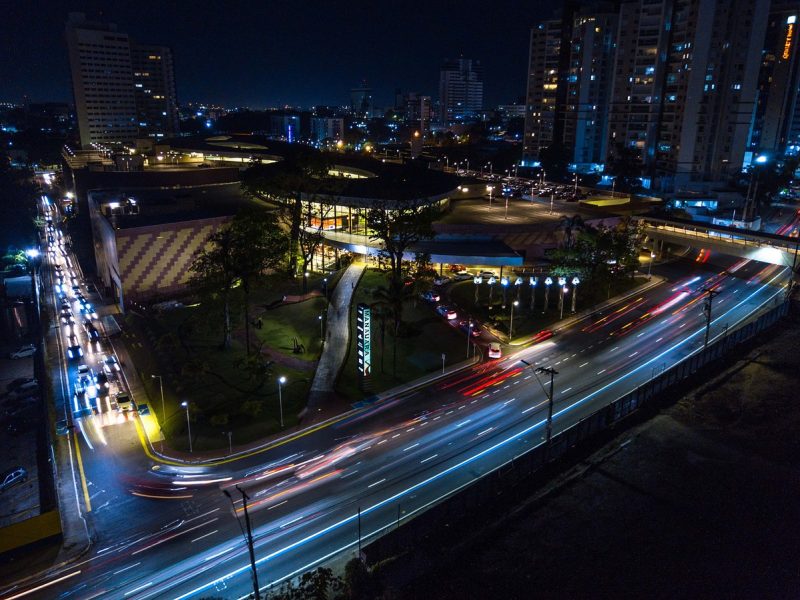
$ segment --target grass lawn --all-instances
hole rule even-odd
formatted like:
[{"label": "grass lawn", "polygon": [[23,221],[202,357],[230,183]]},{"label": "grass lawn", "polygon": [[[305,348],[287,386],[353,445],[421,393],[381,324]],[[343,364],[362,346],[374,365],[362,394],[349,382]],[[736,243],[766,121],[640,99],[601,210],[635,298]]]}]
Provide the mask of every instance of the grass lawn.
[{"label": "grass lawn", "polygon": [[[509,330],[511,303],[517,298],[516,291],[509,287],[507,301],[504,309],[502,286],[495,284],[490,304],[489,297],[489,287],[486,283],[479,286],[477,305],[475,301],[475,284],[471,281],[453,283],[447,290],[451,303],[459,308],[459,313],[468,313],[482,322],[491,323],[500,332],[507,335]],[[520,290],[519,304],[514,310],[513,333],[515,339],[541,331],[560,319],[557,283],[551,286],[548,310],[544,313],[545,299],[545,287],[541,282],[537,286],[533,312],[530,308],[531,298],[529,285]],[[634,279],[623,279],[615,281],[608,290],[595,289],[589,286],[578,286],[578,293],[576,311],[580,311],[627,291],[645,282],[646,278],[638,277]],[[569,293],[564,298],[564,318],[570,314],[572,285]]]},{"label": "grass lawn", "polygon": [[[218,317],[209,314],[201,307],[187,307],[141,317],[130,313],[126,318],[126,333],[135,335],[135,340],[143,345],[128,344],[152,406],[160,408],[160,392],[158,381],[149,376],[153,373],[162,374],[167,418],[163,428],[170,445],[178,450],[188,447],[185,413],[179,404],[185,400],[191,403],[193,446],[196,451],[227,447],[227,437],[222,432],[233,431],[233,445],[260,439],[280,430],[277,385],[277,376],[288,378],[282,392],[284,423],[289,428],[298,422],[297,415],[305,406],[316,360],[319,355],[319,314],[326,304],[324,298],[318,297],[271,310],[253,308],[252,316],[261,315],[262,329],[250,328],[254,345],[260,340],[264,342],[264,359],[260,365],[248,365],[244,348],[244,333],[241,325],[234,330],[233,348],[226,351],[220,350],[221,332],[215,325]],[[292,354],[292,338],[305,345],[306,353]]]},{"label": "grass lawn", "polygon": [[404,309],[405,334],[397,339],[397,373],[393,374],[392,363],[394,339],[392,322],[386,323],[385,346],[381,344],[381,326],[376,318],[372,323],[372,374],[368,391],[359,390],[356,366],[356,338],[355,333],[356,307],[359,302],[373,303],[373,290],[387,281],[383,273],[368,268],[355,291],[351,315],[351,338],[348,356],[336,387],[337,391],[352,402],[441,369],[442,365],[441,354],[445,353],[447,366],[466,359],[466,335],[447,324],[433,309],[431,305],[420,300],[415,306],[413,302],[408,302]]}]

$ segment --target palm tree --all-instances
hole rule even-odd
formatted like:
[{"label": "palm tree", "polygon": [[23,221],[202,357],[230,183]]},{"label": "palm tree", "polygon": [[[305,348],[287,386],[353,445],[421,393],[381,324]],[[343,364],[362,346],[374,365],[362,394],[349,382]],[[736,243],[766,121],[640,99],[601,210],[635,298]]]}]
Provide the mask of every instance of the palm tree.
[{"label": "palm tree", "polygon": [[575,238],[578,232],[586,230],[586,226],[581,215],[576,214],[571,217],[564,215],[561,216],[558,227],[563,233],[563,240],[562,244],[565,249],[571,249]]}]

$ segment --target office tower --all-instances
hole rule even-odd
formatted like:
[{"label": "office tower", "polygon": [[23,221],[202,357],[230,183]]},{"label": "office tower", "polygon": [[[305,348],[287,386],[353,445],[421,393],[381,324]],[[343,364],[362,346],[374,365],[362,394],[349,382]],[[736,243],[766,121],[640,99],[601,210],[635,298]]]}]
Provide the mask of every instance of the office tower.
[{"label": "office tower", "polygon": [[439,117],[442,125],[447,126],[476,116],[482,108],[483,102],[483,69],[478,60],[460,58],[456,60],[445,60],[440,69],[439,100]]},{"label": "office tower", "polygon": [[344,130],[344,119],[335,117],[312,117],[311,122],[311,138],[316,141],[320,142],[326,140],[337,140],[342,139]]},{"label": "office tower", "polygon": [[178,131],[178,118],[173,59],[171,49],[163,46],[143,45],[133,42],[131,46],[131,59],[137,115],[138,137],[162,138],[175,136]]},{"label": "office tower", "polygon": [[368,87],[366,81],[362,81],[361,86],[350,90],[350,107],[352,115],[361,118],[371,118],[373,115],[373,108],[372,89]]},{"label": "office tower", "polygon": [[66,28],[66,35],[72,78],[73,89],[81,146],[88,147],[93,143],[105,145],[134,141],[137,135],[136,107],[132,74],[130,41],[127,34],[118,32],[115,25],[87,21],[82,13],[70,13]]},{"label": "office tower", "polygon": [[87,147],[94,143],[106,146],[133,142],[138,137],[160,138],[174,135],[178,130],[177,105],[173,61],[170,49],[162,46],[137,44],[126,34],[118,32],[116,25],[88,21],[83,13],[71,13],[66,26],[66,36],[81,145]]},{"label": "office tower", "polygon": [[420,133],[424,135],[430,130],[430,123],[432,116],[432,100],[430,96],[421,95],[416,92],[409,92],[404,95],[402,104],[405,122],[417,128]]},{"label": "office tower", "polygon": [[553,144],[556,114],[556,91],[558,86],[561,49],[562,19],[547,20],[531,30],[526,102],[525,131],[523,145],[523,164],[531,164],[537,161],[541,150]]},{"label": "office tower", "polygon": [[616,41],[618,15],[610,4],[602,7],[606,12],[589,13],[581,12],[574,17],[569,48],[569,64],[566,81],[566,100],[564,124],[563,143],[572,153],[572,160],[580,171],[593,170],[606,159],[608,139],[608,117],[611,94]]},{"label": "office tower", "polygon": [[797,46],[800,41],[800,4],[795,0],[774,0],[770,11],[758,83],[758,98],[755,116],[748,149],[753,153],[766,152],[783,152],[791,145],[797,145],[800,140],[800,107],[798,103],[798,95],[800,88],[800,58],[798,58]]}]

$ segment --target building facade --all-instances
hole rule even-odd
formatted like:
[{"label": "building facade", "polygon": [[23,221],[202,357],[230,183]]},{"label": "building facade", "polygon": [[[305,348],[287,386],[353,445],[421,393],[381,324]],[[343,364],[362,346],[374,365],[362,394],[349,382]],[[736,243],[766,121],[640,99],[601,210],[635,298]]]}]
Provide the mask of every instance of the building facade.
[{"label": "building facade", "polygon": [[179,132],[178,121],[177,99],[172,52],[169,47],[132,43],[131,48],[131,58],[137,115],[138,137],[160,138],[173,137]]},{"label": "building facade", "polygon": [[88,21],[82,13],[71,13],[66,26],[66,37],[77,120],[82,148],[87,148],[93,144],[107,146],[132,143],[137,137],[157,138],[173,136],[178,132],[178,119],[173,60],[169,47],[136,44],[128,35],[118,31],[116,25]]},{"label": "building facade", "polygon": [[136,105],[131,64],[131,49],[128,35],[118,32],[115,25],[87,21],[82,13],[71,13],[66,28],[66,37],[72,77],[72,82],[81,146],[87,147],[94,143],[102,144],[129,143],[134,141],[138,133]]},{"label": "building facade", "polygon": [[321,142],[327,139],[332,140],[338,140],[343,138],[344,130],[344,119],[337,117],[311,117],[311,139],[318,142]]},{"label": "building facade", "polygon": [[481,110],[483,106],[483,69],[478,60],[460,58],[456,60],[445,60],[440,69],[439,98],[439,113],[440,123],[444,126],[448,126],[476,116]]}]

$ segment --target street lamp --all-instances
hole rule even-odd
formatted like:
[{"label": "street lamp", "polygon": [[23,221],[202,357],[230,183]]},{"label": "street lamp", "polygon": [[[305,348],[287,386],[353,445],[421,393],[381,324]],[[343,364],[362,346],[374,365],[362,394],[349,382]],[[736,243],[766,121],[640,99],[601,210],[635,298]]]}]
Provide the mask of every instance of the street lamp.
[{"label": "street lamp", "polygon": [[191,453],[193,452],[192,443],[191,427],[190,423],[189,406],[188,402],[184,401],[181,404],[182,407],[185,408],[186,414],[188,434],[188,438],[189,452]]},{"label": "street lamp", "polygon": [[531,296],[530,297],[530,310],[533,311],[535,306],[535,297],[536,287],[538,283],[538,278],[534,276],[529,277],[530,292]]},{"label": "street lamp", "polygon": [[282,405],[282,385],[286,383],[286,376],[280,376],[277,381],[278,385],[279,408],[280,422],[280,427],[283,428],[284,426],[283,414]]},{"label": "street lamp", "polygon": [[489,208],[491,211],[492,206],[493,190],[493,186],[491,185],[487,185],[486,188],[489,193]]},{"label": "street lamp", "polygon": [[509,336],[509,343],[510,343],[513,336],[513,325],[514,307],[519,305],[519,303],[516,299],[511,305],[510,315]]},{"label": "street lamp", "polygon": [[320,337],[323,342],[324,342],[324,323],[323,314],[321,314],[317,316],[319,321],[320,327]]},{"label": "street lamp", "polygon": [[507,220],[508,216],[508,210],[509,198],[506,194],[505,199],[505,205],[504,220]]},{"label": "street lamp", "polygon": [[647,277],[649,281],[651,278],[651,270],[653,262],[655,257],[655,253],[651,251],[650,254],[650,261],[648,265],[648,270]]},{"label": "street lamp", "polygon": [[466,358],[469,359],[470,351],[470,341],[474,325],[471,319],[468,323],[467,334],[467,335]]},{"label": "street lamp", "polygon": [[569,289],[566,285],[563,285],[561,289],[560,311],[560,319],[563,319],[563,304],[564,296],[568,293]]},{"label": "street lamp", "polygon": [[572,280],[573,290],[572,303],[571,308],[571,312],[574,313],[576,312],[577,287],[581,283],[579,279],[576,275]]},{"label": "street lamp", "polygon": [[552,278],[548,276],[545,280],[546,291],[545,294],[545,299],[543,311],[543,314],[547,312],[549,305],[549,293],[550,287],[553,283]]},{"label": "street lamp", "polygon": [[328,299],[328,294],[327,279],[325,276],[322,281],[323,289],[326,301],[327,303]]}]

